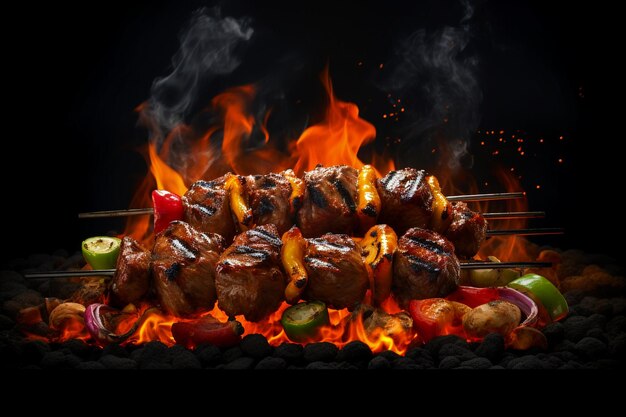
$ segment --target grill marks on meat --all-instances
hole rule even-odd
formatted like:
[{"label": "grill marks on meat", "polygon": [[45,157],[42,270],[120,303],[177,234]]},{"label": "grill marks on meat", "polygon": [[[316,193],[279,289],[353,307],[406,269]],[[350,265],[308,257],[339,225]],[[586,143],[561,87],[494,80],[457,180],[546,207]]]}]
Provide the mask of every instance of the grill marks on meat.
[{"label": "grill marks on meat", "polygon": [[453,204],[453,220],[447,231],[446,236],[454,245],[456,252],[460,257],[471,258],[477,254],[486,237],[487,227],[487,221],[482,215],[469,209],[466,203],[462,202],[457,202]]},{"label": "grill marks on meat", "polygon": [[122,307],[130,303],[134,303],[142,299],[148,293],[150,286],[150,262],[151,254],[132,237],[127,236],[122,239],[120,251],[116,265],[116,272],[111,282],[110,290],[111,300],[111,304],[118,307]]},{"label": "grill marks on meat", "polygon": [[427,175],[425,171],[412,168],[405,168],[397,171],[391,171],[384,177],[377,181],[377,189],[381,199],[382,207],[378,222],[389,224],[399,235],[414,227],[425,228],[431,223],[433,196],[430,188],[426,180]]},{"label": "grill marks on meat", "polygon": [[394,273],[392,284],[392,292],[402,307],[406,307],[410,299],[422,299],[440,297],[445,297],[457,288],[460,272],[460,264],[454,253],[454,246],[442,236],[433,231],[417,228],[411,228],[400,238],[393,262]]},{"label": "grill marks on meat", "polygon": [[278,309],[284,298],[284,291],[286,284],[286,279],[281,267],[280,252],[282,244],[276,226],[270,224],[255,227],[237,236],[231,246],[224,251],[220,258],[216,268],[216,285],[219,308],[230,316],[243,315],[250,321],[260,321]]},{"label": "grill marks on meat", "polygon": [[157,295],[161,305],[170,314],[181,317],[187,316],[213,308],[216,300],[215,279],[215,267],[224,244],[223,238],[219,235],[212,233],[201,233],[185,222],[179,221],[173,221],[169,227],[156,236],[153,257],[152,269]]},{"label": "grill marks on meat", "polygon": [[185,221],[198,230],[207,233],[216,233],[222,236],[226,242],[231,242],[235,232],[235,226],[231,216],[231,212],[229,204],[228,193],[224,188],[225,177],[223,176],[211,181],[198,181],[191,185],[189,189],[182,198],[184,206]]},{"label": "grill marks on meat", "polygon": [[248,193],[250,208],[252,209],[254,225],[274,224],[277,227],[279,235],[285,232],[293,225],[294,220],[290,212],[290,206],[289,199],[291,192],[291,186],[288,180],[280,174],[271,173],[264,175],[252,175],[244,177],[244,183]]},{"label": "grill marks on meat", "polygon": [[338,309],[348,308],[352,309],[362,301],[368,287],[368,274],[359,249],[354,241],[349,236],[341,234],[326,234],[320,238],[309,239],[304,259],[305,268],[310,279],[304,293],[304,298],[308,300],[319,300],[324,302],[330,307]]},{"label": "grill marks on meat", "polygon": [[303,204],[297,214],[297,224],[305,237],[317,237],[327,232],[343,234],[351,234],[356,226],[356,217],[357,185],[358,171],[351,167],[344,165],[340,166],[324,167],[319,166],[303,175],[306,186]]}]

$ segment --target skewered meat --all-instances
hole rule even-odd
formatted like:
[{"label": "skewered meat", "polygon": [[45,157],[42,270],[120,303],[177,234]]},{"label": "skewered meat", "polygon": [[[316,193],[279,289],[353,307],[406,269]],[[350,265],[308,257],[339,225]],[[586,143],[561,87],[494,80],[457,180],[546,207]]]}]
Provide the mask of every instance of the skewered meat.
[{"label": "skewered meat", "polygon": [[290,229],[294,222],[290,210],[289,198],[291,193],[291,187],[289,181],[283,176],[279,174],[271,173],[264,175],[251,175],[245,177],[245,182],[248,193],[250,206],[252,210],[253,222],[257,225],[274,224],[277,228],[280,235]]},{"label": "skewered meat", "polygon": [[275,226],[270,224],[253,228],[237,236],[231,246],[227,248],[221,256],[216,268],[216,285],[219,307],[230,316],[243,315],[250,321],[258,321],[263,319],[273,312],[277,310],[284,298],[284,290],[287,282],[281,267],[280,252],[282,243]]},{"label": "skewered meat", "polygon": [[487,222],[481,214],[470,210],[465,202],[458,202],[453,204],[453,209],[452,222],[447,231],[446,236],[454,245],[456,254],[461,257],[471,258],[477,254],[481,245],[485,240],[487,228]]},{"label": "skewered meat", "polygon": [[235,232],[235,226],[232,219],[227,190],[224,187],[225,175],[212,181],[204,181],[202,180],[194,182],[183,197],[184,212],[185,221],[195,228],[199,231],[207,233],[216,233],[222,236],[226,242],[231,242]]},{"label": "skewered meat", "polygon": [[153,258],[152,271],[158,298],[163,308],[169,313],[176,316],[188,316],[201,311],[211,309],[216,301],[215,278],[215,267],[224,244],[223,238],[219,235],[212,233],[201,233],[185,222],[179,221],[173,221],[167,229],[157,235],[153,252]]},{"label": "skewered meat", "polygon": [[111,282],[110,291],[112,305],[122,307],[130,303],[135,303],[145,296],[149,289],[150,283],[150,262],[151,254],[134,239],[129,236],[125,236],[122,241],[121,246],[116,265],[116,272]]},{"label": "skewered meat", "polygon": [[368,275],[366,267],[362,258],[360,249],[349,236],[342,234],[326,234],[319,238],[309,239],[304,259],[309,281],[304,293],[304,298],[308,300],[319,300],[325,302],[328,306],[338,309],[346,308],[353,309],[364,297],[368,287]]},{"label": "skewered meat", "polygon": [[409,228],[416,227],[423,228],[429,226],[432,213],[432,206],[433,198],[431,190],[426,180],[426,175],[425,171],[412,168],[406,168],[394,171],[390,171],[385,177],[378,180],[377,187],[381,200],[382,208],[378,223],[385,223],[391,226],[398,235],[405,233]]},{"label": "skewered meat", "polygon": [[442,236],[429,230],[417,228],[411,228],[400,238],[397,251],[394,256],[394,275],[392,283],[392,292],[402,307],[406,307],[410,299],[419,299],[445,297],[457,287],[460,273],[460,264],[454,253],[454,246]]},{"label": "skewered meat", "polygon": [[297,224],[305,237],[318,237],[325,233],[352,234],[357,224],[356,210],[358,198],[357,193],[357,184],[358,170],[342,164],[341,166],[324,167],[318,166],[313,170],[305,173],[304,178],[306,186],[303,204],[297,214]]}]

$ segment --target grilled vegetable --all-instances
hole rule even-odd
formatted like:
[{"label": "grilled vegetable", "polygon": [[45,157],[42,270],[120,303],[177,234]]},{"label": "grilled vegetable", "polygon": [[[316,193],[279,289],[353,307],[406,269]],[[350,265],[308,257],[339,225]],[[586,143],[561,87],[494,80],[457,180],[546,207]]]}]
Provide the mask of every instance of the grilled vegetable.
[{"label": "grilled vegetable", "polygon": [[180,344],[190,349],[202,344],[211,344],[220,347],[230,347],[239,343],[241,339],[244,329],[241,323],[235,320],[231,320],[223,323],[212,316],[208,315],[202,317],[195,321],[174,323],[171,328],[173,337],[177,344]]},{"label": "grilled vegetable", "polygon": [[296,211],[301,207],[304,195],[305,189],[305,185],[304,181],[296,176],[293,170],[289,169],[281,173],[289,182],[291,186],[291,193],[289,199],[291,211],[291,215],[295,215]]},{"label": "grilled vegetable", "polygon": [[285,299],[290,304],[296,304],[300,299],[308,280],[308,276],[303,261],[304,256],[307,244],[300,231],[295,225],[288,231],[283,234],[282,239],[283,244],[281,250],[281,256],[282,264],[289,277],[289,281],[285,289]]},{"label": "grilled vegetable", "polygon": [[527,274],[509,283],[508,286],[517,290],[527,295],[544,308],[549,317],[549,321],[557,321],[565,317],[568,312],[568,305],[566,300],[556,287],[547,279],[541,275],[533,274]]},{"label": "grilled vegetable", "polygon": [[507,301],[501,300],[494,300],[473,309],[463,316],[463,327],[470,338],[481,338],[490,333],[499,333],[506,337],[520,324],[521,316],[521,311],[517,306]]},{"label": "grilled vegetable", "polygon": [[431,190],[433,197],[432,208],[431,227],[435,232],[443,233],[446,231],[452,220],[452,206],[443,194],[436,176],[427,176],[427,182]]},{"label": "grilled vegetable", "polygon": [[393,255],[397,247],[397,236],[393,229],[387,225],[376,225],[367,231],[364,237],[360,242],[366,267],[370,278],[370,287],[372,294],[372,301],[374,305],[379,305],[391,294],[391,289],[393,270],[392,265]]},{"label": "grilled vegetable", "polygon": [[90,237],[82,242],[81,247],[83,256],[87,263],[94,269],[111,269],[115,268],[121,245],[121,240],[115,237],[101,236],[97,236],[95,237]]},{"label": "grilled vegetable", "polygon": [[238,175],[231,174],[226,178],[225,187],[229,194],[229,199],[231,211],[237,220],[238,226],[241,231],[245,231],[252,227],[253,219],[252,211],[248,204],[242,182]]},{"label": "grilled vegetable", "polygon": [[[519,272],[513,269],[473,269],[469,271],[469,282],[472,286],[479,287],[487,287],[504,286],[521,276]],[[488,256],[489,261],[498,263],[502,261],[494,256]]]},{"label": "grilled vegetable", "polygon": [[[87,306],[84,315],[85,326],[98,345],[104,346],[113,343],[122,343],[134,334],[147,317],[157,309],[147,309],[138,319],[135,311],[116,310],[104,304],[95,303]],[[133,325],[126,332],[121,334],[117,332],[118,325],[136,318]]]},{"label": "grilled vegetable", "polygon": [[178,195],[165,190],[154,190],[151,195],[154,209],[154,233],[158,233],[167,228],[172,221],[177,220],[182,220],[184,211],[182,200]]},{"label": "grilled vegetable", "polygon": [[371,165],[364,165],[360,170],[358,175],[357,184],[358,197],[357,214],[361,230],[364,231],[370,228],[375,224],[381,209],[381,200],[376,187],[376,181],[377,179],[376,172]]},{"label": "grilled vegetable", "polygon": [[290,307],[285,310],[281,318],[281,322],[286,334],[291,341],[302,342],[313,339],[317,336],[321,327],[329,324],[329,318],[327,309],[325,303],[318,301],[303,302]]},{"label": "grilled vegetable", "polygon": [[448,334],[456,334],[460,336],[464,336],[461,321],[464,315],[472,309],[464,304],[439,298],[431,298],[422,300],[411,300],[409,304],[409,311],[413,320],[413,326],[417,331],[422,341],[426,342],[437,336]]},{"label": "grilled vegetable", "polygon": [[49,319],[49,326],[53,329],[60,331],[62,331],[75,337],[86,335],[84,316],[85,314],[85,308],[82,304],[71,302],[67,302],[59,305],[51,311]]}]

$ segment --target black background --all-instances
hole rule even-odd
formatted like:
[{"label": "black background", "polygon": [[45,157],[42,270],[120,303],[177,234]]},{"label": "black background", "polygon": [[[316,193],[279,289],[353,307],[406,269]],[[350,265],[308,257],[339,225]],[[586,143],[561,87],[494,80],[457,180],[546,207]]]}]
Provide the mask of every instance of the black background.
[{"label": "black background", "polygon": [[[3,37],[4,97],[5,116],[1,170],[4,243],[3,256],[8,258],[63,248],[74,251],[84,237],[123,226],[120,221],[79,221],[76,212],[127,207],[136,186],[147,170],[136,149],[146,140],[146,132],[136,126],[135,107],[149,97],[152,80],[170,71],[170,59],[178,48],[178,34],[194,9],[217,2],[170,2],[140,1],[129,4],[114,1],[80,6],[31,3],[6,12]],[[522,129],[552,138],[564,133],[568,145],[548,149],[551,155],[563,154],[566,163],[558,169],[540,160],[526,159],[531,209],[547,209],[552,216],[543,224],[566,227],[568,235],[548,240],[558,246],[619,255],[620,248],[610,243],[625,230],[614,197],[621,192],[623,158],[619,150],[624,124],[611,100],[620,100],[617,58],[621,51],[616,46],[619,27],[611,12],[563,2],[478,2],[477,19],[481,30],[476,41],[483,95],[481,128]],[[328,59],[338,96],[360,104],[355,62],[362,59],[366,68],[376,66],[396,39],[421,27],[434,28],[458,22],[458,2],[359,2],[339,6],[330,2],[262,2],[232,1],[223,3],[224,15],[251,16],[256,29],[276,39],[283,49],[303,50],[317,72]],[[258,66],[270,65],[273,51],[256,51],[263,57]],[[532,190],[536,180],[543,184],[542,190]],[[477,157],[477,163],[490,163]]]}]

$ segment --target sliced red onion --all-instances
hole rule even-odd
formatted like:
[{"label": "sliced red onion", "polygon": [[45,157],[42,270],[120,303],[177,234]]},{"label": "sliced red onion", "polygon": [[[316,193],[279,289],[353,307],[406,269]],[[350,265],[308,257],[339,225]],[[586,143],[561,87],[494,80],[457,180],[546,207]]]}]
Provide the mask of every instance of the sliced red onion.
[{"label": "sliced red onion", "polygon": [[490,301],[501,299],[510,302],[518,307],[526,317],[524,321],[520,326],[531,326],[537,322],[539,311],[537,304],[529,297],[521,292],[509,287],[490,287],[482,288],[466,286],[460,286],[446,298],[451,301],[457,301],[465,304],[472,308]]},{"label": "sliced red onion", "polygon": [[88,331],[97,343],[104,346],[113,343],[120,343],[124,341],[134,334],[142,321],[140,317],[127,332],[122,334],[117,334],[108,329],[103,319],[103,315],[106,311],[110,314],[125,314],[104,304],[94,303],[87,307],[84,314],[85,325]]},{"label": "sliced red onion", "polygon": [[537,322],[539,311],[537,304],[532,299],[521,292],[508,287],[498,287],[498,296],[502,299],[516,305],[524,313],[526,318],[519,326],[531,326]]}]

